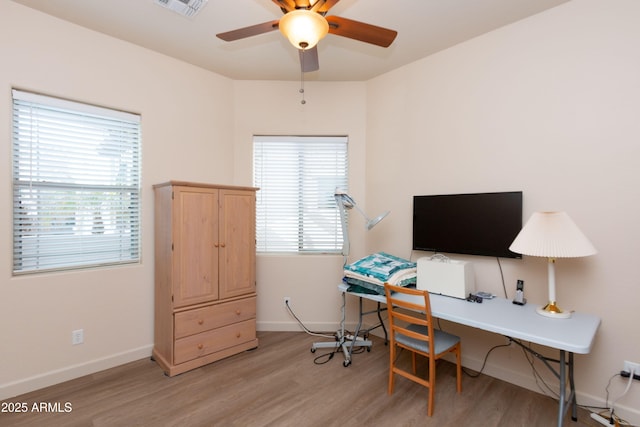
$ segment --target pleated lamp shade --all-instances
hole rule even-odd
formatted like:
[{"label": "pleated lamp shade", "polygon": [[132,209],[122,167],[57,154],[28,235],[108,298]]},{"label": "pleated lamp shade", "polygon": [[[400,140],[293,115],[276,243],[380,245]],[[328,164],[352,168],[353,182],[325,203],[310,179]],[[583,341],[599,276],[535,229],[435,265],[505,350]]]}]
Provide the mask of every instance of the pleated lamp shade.
[{"label": "pleated lamp shade", "polygon": [[571,311],[565,311],[559,308],[556,299],[555,258],[569,258],[590,256],[597,252],[591,243],[565,212],[535,212],[527,222],[510,246],[511,251],[525,255],[548,258],[548,283],[549,301],[547,305],[536,310],[538,314],[553,318],[571,318]]},{"label": "pleated lamp shade", "polygon": [[535,212],[530,218],[512,243],[509,249],[514,252],[530,256],[553,258],[568,258],[589,256],[598,253],[593,245],[565,212]]}]

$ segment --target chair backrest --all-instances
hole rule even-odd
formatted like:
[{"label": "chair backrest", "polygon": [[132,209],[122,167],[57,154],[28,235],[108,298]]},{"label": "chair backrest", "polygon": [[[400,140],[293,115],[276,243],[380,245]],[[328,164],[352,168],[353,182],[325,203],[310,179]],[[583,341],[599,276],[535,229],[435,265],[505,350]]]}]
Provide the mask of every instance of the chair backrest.
[{"label": "chair backrest", "polygon": [[[434,335],[429,295],[428,291],[411,288],[401,287],[385,284],[385,290],[389,320],[389,327],[393,337],[397,333],[428,343],[429,349],[429,354],[434,354],[434,344],[432,338]],[[410,329],[406,328],[409,324],[425,326],[428,332],[427,335],[417,332],[416,328]]]}]

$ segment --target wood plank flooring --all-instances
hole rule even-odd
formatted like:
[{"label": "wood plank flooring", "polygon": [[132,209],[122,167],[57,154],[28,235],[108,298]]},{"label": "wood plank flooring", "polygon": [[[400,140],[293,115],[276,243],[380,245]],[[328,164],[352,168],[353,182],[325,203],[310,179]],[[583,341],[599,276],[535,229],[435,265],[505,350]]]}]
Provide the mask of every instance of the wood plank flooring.
[{"label": "wood plank flooring", "polygon": [[[455,392],[455,367],[446,361],[440,361],[437,368],[436,400],[433,417],[427,417],[427,389],[398,376],[394,395],[387,395],[388,365],[388,350],[383,341],[375,336],[372,351],[355,354],[351,366],[343,367],[343,356],[339,353],[325,364],[315,364],[313,359],[329,351],[319,348],[315,354],[310,353],[311,344],[322,339],[299,332],[260,332],[258,349],[234,356],[172,378],[166,377],[158,366],[148,358],[3,401],[3,405],[25,402],[28,413],[0,413],[0,426],[106,426],[219,426],[228,427],[287,426],[304,427],[327,426],[466,426],[550,427],[556,425],[557,404],[555,400],[484,375],[474,378],[464,374],[462,395]],[[599,426],[581,407],[576,423],[567,418],[564,426]],[[42,404],[61,411],[40,413],[32,410],[33,406]]]}]

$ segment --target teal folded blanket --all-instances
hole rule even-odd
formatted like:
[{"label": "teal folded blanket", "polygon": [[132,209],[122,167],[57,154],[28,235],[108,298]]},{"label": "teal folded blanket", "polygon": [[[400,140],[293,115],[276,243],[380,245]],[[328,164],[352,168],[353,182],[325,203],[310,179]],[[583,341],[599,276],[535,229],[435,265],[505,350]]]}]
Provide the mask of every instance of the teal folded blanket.
[{"label": "teal folded blanket", "polygon": [[372,293],[384,295],[383,283],[389,283],[398,286],[416,285],[417,266],[414,262],[388,254],[384,252],[379,252],[367,256],[351,264],[346,265],[344,269],[344,282],[353,287],[352,291],[364,293]]},{"label": "teal folded blanket", "polygon": [[351,264],[345,265],[345,273],[353,272],[366,277],[374,278],[382,282],[386,282],[399,272],[416,271],[416,263],[383,252],[379,252],[366,256]]}]

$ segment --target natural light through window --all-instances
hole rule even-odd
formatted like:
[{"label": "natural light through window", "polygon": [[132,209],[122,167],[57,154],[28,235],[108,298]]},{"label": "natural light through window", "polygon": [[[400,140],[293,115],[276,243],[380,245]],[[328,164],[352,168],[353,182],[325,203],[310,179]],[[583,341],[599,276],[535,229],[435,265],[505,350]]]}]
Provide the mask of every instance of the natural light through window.
[{"label": "natural light through window", "polygon": [[140,258],[140,116],[21,91],[13,90],[13,270],[15,274],[137,262]]},{"label": "natural light through window", "polygon": [[344,136],[254,136],[254,185],[260,189],[257,194],[257,251],[263,252],[332,253],[339,253],[342,248],[342,234],[338,209],[334,197],[335,188],[347,189],[347,158],[348,138]]}]

